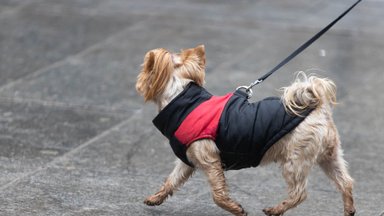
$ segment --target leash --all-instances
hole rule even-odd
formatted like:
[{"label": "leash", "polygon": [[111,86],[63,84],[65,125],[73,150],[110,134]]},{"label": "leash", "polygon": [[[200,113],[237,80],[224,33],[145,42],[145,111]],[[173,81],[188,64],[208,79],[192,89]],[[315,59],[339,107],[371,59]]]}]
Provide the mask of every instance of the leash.
[{"label": "leash", "polygon": [[248,86],[240,86],[235,89],[237,90],[244,89],[247,94],[249,99],[253,94],[252,89],[255,85],[259,84],[262,82],[279,69],[290,61],[300,53],[308,47],[319,38],[326,32],[336,23],[355,7],[356,5],[362,1],[363,0],[357,0],[357,1],[333,21],[316,34],[293,52],[281,62],[267,73],[258,79],[253,82]]}]

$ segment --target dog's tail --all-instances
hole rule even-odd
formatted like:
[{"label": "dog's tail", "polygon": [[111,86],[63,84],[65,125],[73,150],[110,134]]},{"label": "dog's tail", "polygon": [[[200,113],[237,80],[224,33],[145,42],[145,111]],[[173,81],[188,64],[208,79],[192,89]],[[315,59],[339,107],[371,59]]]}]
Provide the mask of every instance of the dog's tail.
[{"label": "dog's tail", "polygon": [[313,109],[319,107],[324,104],[332,105],[336,104],[336,86],[333,81],[327,78],[320,78],[315,75],[311,75],[307,76],[304,72],[299,72],[295,80],[292,85],[283,88],[282,100],[284,104],[287,111],[292,113],[296,115],[300,115],[304,110],[308,109]]}]

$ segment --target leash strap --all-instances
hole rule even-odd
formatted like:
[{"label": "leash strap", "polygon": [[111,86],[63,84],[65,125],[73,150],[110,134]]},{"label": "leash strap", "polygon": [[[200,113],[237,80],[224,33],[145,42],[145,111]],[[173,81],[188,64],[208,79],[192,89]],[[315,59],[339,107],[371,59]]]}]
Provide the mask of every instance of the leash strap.
[{"label": "leash strap", "polygon": [[252,97],[252,92],[251,88],[252,88],[256,85],[262,82],[279,69],[290,61],[309,46],[319,38],[326,32],[336,23],[355,7],[356,5],[362,1],[363,0],[357,0],[356,2],[345,11],[338,17],[324,28],[307,41],[298,48],[287,57],[281,62],[267,73],[252,83],[248,86],[241,86],[237,88],[237,90],[241,89],[245,89],[246,93],[248,94],[248,98]]}]

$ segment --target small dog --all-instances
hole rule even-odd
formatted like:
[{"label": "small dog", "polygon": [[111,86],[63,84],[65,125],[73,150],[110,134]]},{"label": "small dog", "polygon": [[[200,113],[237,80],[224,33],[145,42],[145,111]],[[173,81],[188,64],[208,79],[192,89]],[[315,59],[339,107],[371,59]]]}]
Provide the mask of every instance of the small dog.
[{"label": "small dog", "polygon": [[284,88],[282,98],[277,100],[269,98],[257,103],[249,103],[245,94],[239,91],[222,96],[212,96],[203,87],[205,76],[205,47],[201,45],[194,48],[184,50],[180,53],[171,53],[161,48],[147,52],[136,85],[137,91],[143,96],[145,101],[152,101],[158,106],[159,114],[152,123],[170,140],[171,147],[178,158],[175,167],[158,192],[146,199],[144,203],[151,206],[159,205],[190,177],[196,169],[201,169],[208,178],[214,202],[219,206],[235,215],[247,215],[242,206],[229,197],[227,186],[225,181],[224,170],[231,169],[238,169],[276,162],[280,164],[283,175],[288,185],[288,197],[276,206],[262,210],[267,215],[282,215],[289,209],[295,207],[307,198],[307,179],[310,169],[317,163],[325,173],[336,185],[342,194],[345,216],[355,215],[355,208],[352,194],[353,180],[348,173],[341,146],[337,129],[332,118],[332,107],[336,102],[336,86],[330,79],[308,76],[300,72],[293,84]]}]

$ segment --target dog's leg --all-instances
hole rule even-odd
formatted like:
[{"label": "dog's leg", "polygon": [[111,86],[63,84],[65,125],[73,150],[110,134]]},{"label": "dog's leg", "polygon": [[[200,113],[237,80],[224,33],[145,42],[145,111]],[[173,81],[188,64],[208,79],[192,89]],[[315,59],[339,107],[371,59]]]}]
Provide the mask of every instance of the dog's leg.
[{"label": "dog's leg", "polygon": [[[287,159],[282,162],[282,167],[283,175],[287,183],[288,187],[288,193],[289,197],[275,207],[269,208],[264,209],[263,211],[266,215],[271,216],[283,215],[288,209],[295,207],[305,200],[307,196],[307,178],[310,170],[313,166],[315,162],[313,156],[316,152],[305,148],[310,146],[306,144],[293,144],[295,149],[290,151],[291,152],[287,155]],[[310,153],[312,155],[306,155]]]},{"label": "dog's leg", "polygon": [[346,163],[342,156],[342,151],[340,146],[340,142],[338,141],[333,149],[329,149],[328,154],[318,163],[327,176],[336,184],[337,188],[341,191],[344,204],[344,216],[354,216],[355,212],[354,202],[352,193],[353,185],[353,180],[349,174],[346,165]]},{"label": "dog's leg", "polygon": [[187,180],[192,174],[194,170],[195,169],[187,165],[183,162],[177,158],[176,162],[176,166],[168,177],[159,191],[153,195],[150,196],[145,199],[144,203],[151,206],[158,205],[162,204],[164,201],[169,195],[172,196],[173,192]]},{"label": "dog's leg", "polygon": [[235,215],[243,216],[248,214],[244,210],[241,205],[231,199],[229,195],[227,187],[219,153],[215,143],[211,140],[203,139],[205,140],[199,140],[195,142],[188,148],[187,155],[189,159],[193,162],[195,166],[203,170],[207,177],[211,187],[213,199],[216,204],[222,208],[230,212]]}]

